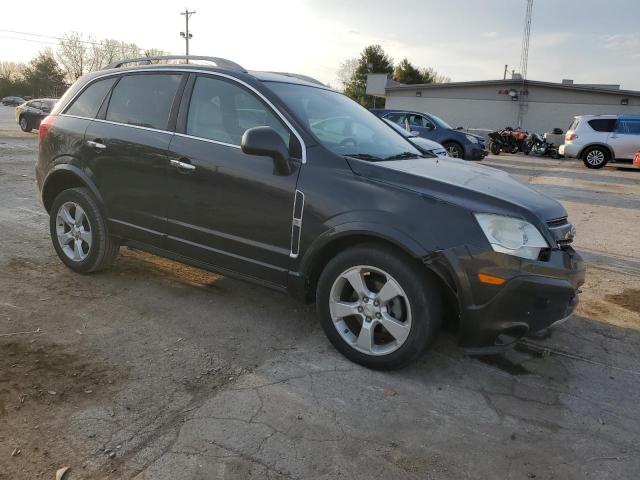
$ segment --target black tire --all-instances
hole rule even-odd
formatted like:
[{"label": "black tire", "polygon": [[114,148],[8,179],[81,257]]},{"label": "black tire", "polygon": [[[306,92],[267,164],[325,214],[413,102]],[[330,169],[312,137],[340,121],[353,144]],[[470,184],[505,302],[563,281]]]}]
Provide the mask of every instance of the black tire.
[{"label": "black tire", "polygon": [[594,169],[598,169],[602,168],[607,164],[610,159],[610,155],[608,150],[605,147],[597,146],[586,148],[586,150],[582,153],[582,158],[583,162],[587,168]]},{"label": "black tire", "polygon": [[30,123],[27,117],[23,115],[23,116],[20,117],[19,122],[20,127],[22,131],[27,132],[31,132],[33,128]]},{"label": "black tire", "polygon": [[462,146],[456,142],[451,141],[449,142],[444,142],[443,146],[450,156],[455,158],[464,159],[464,150]]},{"label": "black tire", "polygon": [[[50,211],[50,233],[55,250],[62,262],[72,270],[81,273],[90,273],[108,268],[116,257],[119,251],[119,243],[109,236],[107,225],[96,201],[88,188],[81,187],[65,190],[58,194],[54,201]],[[58,238],[57,231],[58,226],[57,221],[58,213],[63,205],[70,203],[77,204],[83,209],[90,226],[91,244],[86,253],[86,258],[77,261],[70,258],[64,250]]]},{"label": "black tire", "polygon": [[501,150],[500,146],[496,143],[495,142],[491,142],[489,145],[489,149],[491,154],[495,155],[499,155]]},{"label": "black tire", "polygon": [[[316,308],[322,328],[334,347],[350,360],[371,369],[389,369],[398,368],[417,358],[433,342],[441,328],[442,320],[442,302],[439,284],[430,272],[405,254],[383,245],[373,243],[356,246],[340,253],[327,264],[319,278],[316,295]],[[340,335],[331,315],[330,299],[332,287],[345,271],[352,267],[366,265],[379,269],[393,277],[407,296],[411,318],[411,324],[409,332],[404,342],[395,350],[387,354],[379,355],[366,354],[354,348]]]}]

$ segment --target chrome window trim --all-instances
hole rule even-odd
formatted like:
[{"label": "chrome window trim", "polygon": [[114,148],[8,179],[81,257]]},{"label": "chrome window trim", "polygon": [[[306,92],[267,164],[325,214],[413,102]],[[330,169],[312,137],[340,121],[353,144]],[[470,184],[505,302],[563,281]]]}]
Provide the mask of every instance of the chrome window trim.
[{"label": "chrome window trim", "polygon": [[234,148],[238,149],[242,149],[240,145],[232,144],[211,139],[186,134],[175,132],[174,131],[174,135],[182,137],[187,138],[193,139],[206,142],[220,145]]},{"label": "chrome window trim", "polygon": [[[301,162],[305,165],[307,158],[307,150],[306,145],[302,137],[299,133],[282,113],[262,93],[252,86],[244,81],[231,75],[223,73],[197,69],[182,69],[174,67],[136,69],[107,73],[94,77],[60,108],[61,112],[65,111],[75,100],[76,98],[95,82],[101,79],[113,76],[122,76],[131,73],[142,73],[146,72],[161,73],[197,73],[225,78],[240,84],[254,93],[275,112],[295,136],[301,144],[302,156]],[[83,117],[78,117],[62,113],[58,115],[98,121],[137,128],[179,135],[229,146],[240,148],[239,145],[225,143],[199,137],[191,136],[167,130],[162,130],[93,118]]]}]

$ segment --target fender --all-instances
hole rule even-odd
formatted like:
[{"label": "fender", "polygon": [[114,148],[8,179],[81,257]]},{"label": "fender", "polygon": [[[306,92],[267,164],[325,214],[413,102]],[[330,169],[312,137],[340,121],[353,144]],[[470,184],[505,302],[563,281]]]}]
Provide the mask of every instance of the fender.
[{"label": "fender", "polygon": [[74,165],[67,163],[60,163],[51,168],[44,179],[40,194],[42,204],[49,210],[45,202],[47,189],[52,186],[61,175],[73,175],[85,186],[90,189],[96,200],[99,206],[103,211],[104,207],[104,201],[99,191],[90,176],[85,173],[82,169]]},{"label": "fender", "polygon": [[326,246],[342,238],[353,236],[364,236],[386,241],[395,245],[410,255],[417,258],[422,258],[428,254],[429,250],[409,235],[387,224],[368,222],[349,222],[332,226],[316,238],[305,252],[299,266],[299,272],[306,276],[313,268],[316,259]]}]

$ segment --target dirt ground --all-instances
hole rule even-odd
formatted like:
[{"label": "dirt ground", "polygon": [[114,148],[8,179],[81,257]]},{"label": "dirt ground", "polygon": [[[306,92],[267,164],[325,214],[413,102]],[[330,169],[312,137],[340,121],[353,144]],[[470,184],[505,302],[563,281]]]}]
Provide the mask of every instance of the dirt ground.
[{"label": "dirt ground", "polygon": [[486,164],[505,170],[564,203],[578,232],[576,247],[588,262],[588,274],[577,315],[544,338],[528,338],[503,356],[471,357],[456,347],[454,339],[443,333],[431,351],[410,367],[394,372],[372,372],[348,362],[331,347],[315,320],[313,307],[300,305],[284,295],[125,248],[110,271],[88,276],[73,274],[58,261],[48,235],[48,218],[37,202],[33,171],[36,154],[36,135],[15,134],[6,106],[0,110],[0,200],[0,480],[54,478],[57,468],[72,467],[67,479],[461,479],[636,479],[640,470],[640,258],[634,249],[640,234],[640,172],[610,166],[601,171],[586,170],[579,162],[506,155],[485,159]]}]

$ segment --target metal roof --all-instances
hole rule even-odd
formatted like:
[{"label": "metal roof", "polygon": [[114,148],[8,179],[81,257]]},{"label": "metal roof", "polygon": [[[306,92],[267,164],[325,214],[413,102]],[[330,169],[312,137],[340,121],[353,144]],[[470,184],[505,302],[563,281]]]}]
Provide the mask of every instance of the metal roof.
[{"label": "metal roof", "polygon": [[[387,86],[386,91],[413,90],[442,89],[449,88],[483,86],[518,86],[522,85],[522,80],[514,79],[508,79],[504,80],[489,80],[443,83],[413,84],[409,85],[405,84]],[[559,83],[531,80],[526,80],[526,85],[561,89],[571,91],[581,91],[593,93],[616,94],[616,95],[640,97],[640,91],[617,89],[576,84],[567,85]]]}]

